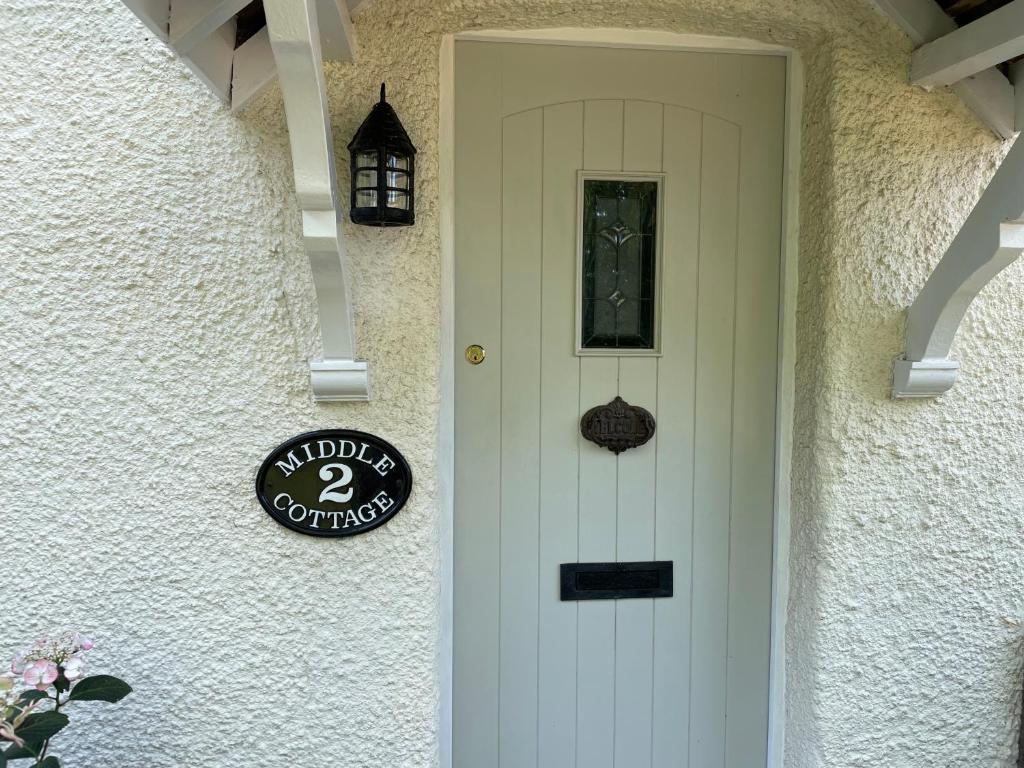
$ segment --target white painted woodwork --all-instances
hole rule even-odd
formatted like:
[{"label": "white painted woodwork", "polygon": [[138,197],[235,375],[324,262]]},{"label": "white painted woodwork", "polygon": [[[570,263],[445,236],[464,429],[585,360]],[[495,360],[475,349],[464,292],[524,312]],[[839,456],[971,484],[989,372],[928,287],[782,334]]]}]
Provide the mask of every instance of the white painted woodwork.
[{"label": "white painted woodwork", "polygon": [[[894,398],[936,397],[954,386],[960,364],[948,358],[955,335],[971,302],[984,285],[1019,256],[1023,245],[1019,221],[1024,218],[1024,146],[1016,142],[964,225],[908,311],[905,351],[894,364],[892,394]],[[987,67],[1024,52],[1018,43],[1024,40],[1024,2],[1017,0],[960,29],[932,0],[875,0],[876,4],[902,27],[915,43],[925,44],[914,53],[911,80],[925,86],[950,84],[965,101],[1001,138],[1010,138],[1024,123],[1024,89],[1017,89],[998,71]],[[1024,69],[1016,64],[1012,70],[1014,83],[1021,83]]]},{"label": "white painted woodwork", "polygon": [[369,398],[368,372],[365,363],[354,359],[355,352],[349,294],[345,268],[345,251],[341,225],[342,213],[335,169],[330,118],[321,57],[315,0],[265,0],[268,32],[284,100],[298,201],[302,211],[303,243],[309,259],[317,298],[322,341],[323,357],[311,365],[311,381],[315,400],[365,400]]},{"label": "white painted woodwork", "polygon": [[[786,62],[784,58],[710,53],[455,42],[455,394],[453,768],[651,768],[766,766],[771,601]],[[575,356],[577,171],[664,172],[665,240],[662,357]],[[558,565],[565,562],[657,559],[675,562],[675,596],[671,599],[561,603],[558,598]],[[659,428],[652,443],[617,457],[578,436],[581,412],[618,394],[653,411]],[[471,367],[460,355],[473,342],[489,352],[484,364]]]},{"label": "white painted woodwork", "polygon": [[1018,88],[1016,84],[1024,84],[1024,58],[1010,65],[1009,70],[1011,79],[1014,84],[1014,103],[1015,125],[1020,126],[1024,126],[1024,85]]},{"label": "white painted woodwork", "polygon": [[[953,83],[952,88],[971,110],[999,137],[1005,139],[1011,138],[1019,125],[1015,118],[1014,88],[1003,74],[994,68],[977,72],[972,78]],[[893,19],[917,46],[929,43],[958,29],[956,24],[934,0],[873,0],[878,8]]]},{"label": "white painted woodwork", "polygon": [[172,0],[170,5],[169,34],[170,43],[178,53],[186,52],[228,22],[248,4],[251,0]]},{"label": "white painted woodwork", "polygon": [[355,60],[357,49],[355,31],[351,21],[349,8],[345,0],[317,0],[317,14],[319,21],[319,29],[322,54],[325,60],[348,61]]},{"label": "white painted woodwork", "polygon": [[239,112],[260,95],[276,79],[276,67],[270,42],[268,30],[264,27],[235,50],[233,56],[231,95],[231,108],[233,112]]},{"label": "white painted woodwork", "polygon": [[225,104],[229,104],[231,99],[232,72],[235,48],[236,30],[236,23],[233,17],[185,52],[178,52],[179,56],[189,69]]},{"label": "white painted woodwork", "polygon": [[938,396],[949,389],[955,381],[959,365],[948,357],[956,333],[970,304],[984,286],[1003,269],[1018,258],[1024,246],[1024,144],[1017,140],[973,210],[908,311],[906,331],[907,335],[905,353],[894,365],[893,396],[899,398]]},{"label": "white painted woodwork", "polygon": [[911,82],[928,88],[950,85],[1024,53],[1024,0],[1014,0],[1008,4],[988,13],[974,21],[920,47],[912,55]]},{"label": "white painted woodwork", "polygon": [[[236,49],[236,14],[246,7],[252,0],[123,0],[124,4],[138,16],[149,29],[171,48],[204,84],[224,103],[230,106],[233,112],[239,112],[266,88],[277,74],[267,31],[263,29]],[[349,4],[342,0],[315,0],[321,59],[329,60],[353,61],[356,53],[356,35],[351,21]],[[302,24],[302,17],[296,17],[296,23]]]}]

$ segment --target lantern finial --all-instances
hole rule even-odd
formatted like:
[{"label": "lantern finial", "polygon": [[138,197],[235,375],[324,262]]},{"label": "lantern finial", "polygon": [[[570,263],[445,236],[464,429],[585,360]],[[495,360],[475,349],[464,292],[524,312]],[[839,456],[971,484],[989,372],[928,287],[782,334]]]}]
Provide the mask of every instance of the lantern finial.
[{"label": "lantern finial", "polygon": [[386,92],[385,83],[382,82],[380,89],[380,102],[382,103],[386,101]]}]

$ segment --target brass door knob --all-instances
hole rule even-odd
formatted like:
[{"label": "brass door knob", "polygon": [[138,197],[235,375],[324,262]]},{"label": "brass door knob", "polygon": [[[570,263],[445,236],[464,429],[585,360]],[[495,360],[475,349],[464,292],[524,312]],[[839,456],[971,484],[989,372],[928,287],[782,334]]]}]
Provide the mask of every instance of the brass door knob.
[{"label": "brass door knob", "polygon": [[465,349],[465,357],[468,362],[473,365],[478,365],[483,362],[486,356],[486,352],[484,348],[477,344],[472,344]]}]

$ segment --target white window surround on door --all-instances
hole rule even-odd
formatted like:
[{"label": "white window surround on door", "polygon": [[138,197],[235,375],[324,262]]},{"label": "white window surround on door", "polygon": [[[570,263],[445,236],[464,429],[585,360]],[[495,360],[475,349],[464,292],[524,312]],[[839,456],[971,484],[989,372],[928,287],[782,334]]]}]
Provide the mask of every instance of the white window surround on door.
[{"label": "white window surround on door", "polygon": [[521,31],[491,30],[449,34],[443,38],[440,51],[439,133],[442,290],[441,302],[442,394],[438,448],[439,498],[441,513],[441,625],[438,650],[440,700],[440,747],[442,768],[452,765],[452,683],[454,464],[454,373],[457,360],[454,347],[454,49],[455,39],[545,44],[692,50],[784,56],[787,60],[786,139],[784,166],[782,268],[779,358],[773,546],[773,569],[768,756],[769,768],[783,767],[785,720],[785,638],[788,598],[788,572],[790,529],[790,487],[796,346],[798,195],[803,76],[799,53],[789,48],[743,39],[636,30],[559,28]]}]

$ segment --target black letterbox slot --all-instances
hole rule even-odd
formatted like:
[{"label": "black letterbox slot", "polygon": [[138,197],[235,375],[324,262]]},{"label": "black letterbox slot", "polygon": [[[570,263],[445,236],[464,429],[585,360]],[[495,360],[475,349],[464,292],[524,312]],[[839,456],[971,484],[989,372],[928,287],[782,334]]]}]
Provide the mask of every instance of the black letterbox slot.
[{"label": "black letterbox slot", "polygon": [[600,599],[621,599],[671,597],[673,593],[672,561],[645,562],[567,563],[561,565],[561,601]]}]

